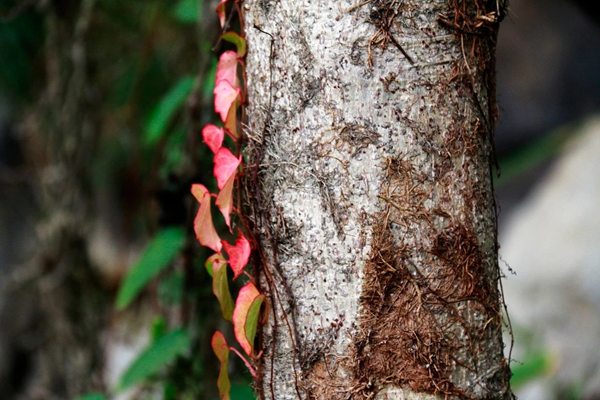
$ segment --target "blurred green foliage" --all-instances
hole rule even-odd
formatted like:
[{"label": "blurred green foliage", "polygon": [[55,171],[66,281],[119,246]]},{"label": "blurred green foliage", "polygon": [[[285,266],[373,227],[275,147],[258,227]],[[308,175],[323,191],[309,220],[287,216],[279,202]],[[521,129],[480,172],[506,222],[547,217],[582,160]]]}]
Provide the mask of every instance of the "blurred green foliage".
[{"label": "blurred green foliage", "polygon": [[[41,15],[34,12],[28,12],[6,19],[0,20],[0,96],[8,96],[17,106],[32,100],[36,96],[33,92],[34,86],[40,82],[35,73],[35,65],[39,60],[40,53],[43,43],[43,28]],[[19,3],[11,0],[0,0],[0,10],[5,16]]]},{"label": "blurred green foliage", "polygon": [[173,11],[173,16],[178,20],[183,23],[195,23],[202,18],[202,12],[203,0],[180,0],[174,8]]},{"label": "blurred green foliage", "polygon": [[185,286],[185,276],[181,271],[177,271],[163,278],[159,284],[158,293],[158,298],[161,303],[166,306],[182,304]]},{"label": "blurred green foliage", "polygon": [[122,309],[128,306],[146,286],[155,277],[163,270],[170,265],[173,260],[183,248],[186,238],[185,233],[181,228],[171,227],[160,232],[152,241],[146,249],[138,261],[129,271],[125,279],[120,288],[116,303],[117,309]]},{"label": "blurred green foliage", "polygon": [[513,389],[517,389],[534,380],[548,374],[555,364],[551,354],[546,351],[540,350],[536,350],[528,353],[521,363],[515,363],[511,364],[511,370],[513,374],[511,378],[511,386]]},{"label": "blurred green foliage", "polygon": [[232,384],[230,395],[232,400],[252,400],[256,399],[253,390],[250,386],[250,381],[242,383],[242,382],[236,384]]},{"label": "blurred green foliage", "polygon": [[106,400],[106,398],[103,394],[99,393],[91,393],[77,398],[77,400]]},{"label": "blurred green foliage", "polygon": [[[135,243],[150,237],[146,249],[130,268],[118,291],[115,307],[121,310],[129,307],[135,313],[134,299],[150,304],[157,318],[148,329],[153,342],[137,358],[122,377],[119,389],[137,386],[140,398],[147,398],[149,393],[163,393],[164,399],[211,398],[216,389],[217,360],[210,350],[210,338],[219,320],[219,305],[212,293],[211,281],[203,265],[206,254],[195,243],[191,221],[196,210],[189,191],[191,181],[213,186],[209,153],[200,143],[199,127],[215,119],[212,100],[219,49],[213,50],[221,31],[213,6],[202,0],[96,0],[85,41],[88,89],[94,100],[93,114],[98,132],[94,156],[89,160],[91,174],[88,178],[96,204],[95,212],[103,212],[116,242]],[[0,104],[6,104],[15,120],[33,117],[42,121],[44,117],[36,113],[52,83],[48,81],[50,62],[64,56],[69,65],[76,20],[82,1],[66,0],[45,2],[13,0],[0,0]],[[65,54],[49,54],[49,7],[56,7]],[[105,393],[92,393],[79,399],[98,400],[112,397],[114,388]],[[46,139],[43,130],[31,140],[43,148]],[[165,214],[175,210],[184,218],[163,218]],[[232,364],[233,376],[239,378],[241,369]],[[70,74],[68,67],[60,72]]]},{"label": "blurred green foliage", "polygon": [[160,101],[152,111],[149,116],[145,131],[146,131],[145,141],[147,145],[153,146],[164,136],[176,112],[180,109],[191,92],[192,91],[195,79],[191,76],[187,76],[182,78],[171,88],[169,92],[164,95]]},{"label": "blurred green foliage", "polygon": [[119,387],[120,391],[126,389],[136,383],[149,378],[158,372],[177,357],[185,353],[189,349],[191,344],[189,335],[183,329],[179,329],[161,336],[145,350],[142,353],[131,365],[122,377]]},{"label": "blurred green foliage", "polygon": [[496,179],[496,186],[500,187],[510,182],[528,172],[533,170],[546,162],[559,153],[573,133],[578,131],[579,121],[556,130],[532,142],[520,146],[500,159],[499,162],[501,169],[501,176]]}]

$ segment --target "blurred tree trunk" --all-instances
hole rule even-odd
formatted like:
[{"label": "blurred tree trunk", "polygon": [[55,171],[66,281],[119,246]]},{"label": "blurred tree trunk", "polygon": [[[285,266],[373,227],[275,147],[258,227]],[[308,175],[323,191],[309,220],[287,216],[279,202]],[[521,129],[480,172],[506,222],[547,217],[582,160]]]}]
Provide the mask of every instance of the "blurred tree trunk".
[{"label": "blurred tree trunk", "polygon": [[497,30],[504,8],[495,1],[433,0],[405,3],[394,0],[349,1],[246,0],[244,20],[249,51],[247,58],[249,163],[246,186],[253,228],[261,250],[260,271],[262,290],[269,296],[269,318],[261,333],[260,393],[267,399],[359,399],[363,398],[402,399],[448,398],[510,399],[508,360],[503,357],[501,300],[497,256],[495,204],[491,179],[492,139],[496,119],[494,54]]},{"label": "blurred tree trunk", "polygon": [[36,374],[30,391],[46,399],[60,399],[73,398],[92,390],[102,390],[102,360],[101,334],[106,327],[109,302],[108,293],[102,287],[102,281],[93,267],[88,252],[91,197],[90,192],[91,166],[97,139],[99,118],[98,97],[88,63],[86,40],[96,0],[84,0],[80,2],[43,2],[46,33],[45,40],[46,88],[36,111],[36,133],[44,143],[42,159],[38,161],[40,201],[44,219],[39,228],[41,246],[37,259],[39,276],[35,279],[41,315],[39,325],[42,342],[36,354]]}]

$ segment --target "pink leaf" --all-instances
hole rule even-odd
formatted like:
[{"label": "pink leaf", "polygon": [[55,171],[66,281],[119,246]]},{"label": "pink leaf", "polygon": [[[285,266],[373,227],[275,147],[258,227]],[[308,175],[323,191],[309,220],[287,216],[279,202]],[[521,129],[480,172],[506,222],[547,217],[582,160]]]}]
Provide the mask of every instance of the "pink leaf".
[{"label": "pink leaf", "polygon": [[197,238],[201,245],[210,248],[216,252],[220,252],[222,247],[219,237],[214,227],[211,212],[211,197],[207,189],[203,185],[195,184],[192,187],[192,193],[200,203],[200,207],[194,221],[194,228]]},{"label": "pink leaf", "polygon": [[253,357],[253,345],[261,306],[264,300],[265,296],[259,293],[253,282],[248,282],[240,291],[237,298],[235,308],[233,314],[233,321],[235,337],[240,345],[249,356]]},{"label": "pink leaf", "polygon": [[202,133],[203,140],[211,150],[214,153],[216,153],[222,145],[224,137],[224,132],[223,128],[218,128],[216,125],[208,124],[203,128]]},{"label": "pink leaf", "polygon": [[211,256],[205,261],[205,267],[208,273],[212,278],[213,276],[213,264],[218,263],[226,263],[225,259],[221,253],[216,253]]},{"label": "pink leaf", "polygon": [[217,181],[217,186],[221,191],[229,179],[236,171],[241,162],[241,154],[238,159],[233,155],[229,149],[222,147],[217,152],[214,157],[214,169],[213,173]]},{"label": "pink leaf", "polygon": [[224,124],[226,131],[233,140],[237,141],[238,137],[237,116],[237,111],[240,101],[239,96],[234,103],[230,108],[229,112],[225,121]]},{"label": "pink leaf", "polygon": [[215,108],[215,112],[219,113],[222,121],[225,122],[227,121],[227,117],[230,111],[231,107],[236,101],[240,95],[241,92],[239,88],[235,88],[226,80],[221,80],[216,86],[214,90],[215,100],[214,99]]},{"label": "pink leaf", "polygon": [[225,184],[223,188],[219,193],[216,200],[216,205],[222,213],[226,223],[231,232],[230,217],[233,207],[233,198],[232,193],[234,185],[235,178],[235,174],[232,174]]},{"label": "pink leaf", "polygon": [[219,400],[230,400],[230,391],[231,387],[228,372],[229,353],[229,349],[224,336],[220,331],[216,331],[212,337],[211,344],[213,351],[219,360],[220,362],[220,369],[217,384],[219,391]]},{"label": "pink leaf", "polygon": [[217,85],[223,81],[226,81],[230,83],[232,87],[239,87],[237,76],[237,66],[238,62],[237,53],[233,51],[225,51],[220,57],[217,66],[216,79],[215,84]]},{"label": "pink leaf", "polygon": [[195,198],[199,203],[201,203],[204,197],[208,192],[208,191],[205,186],[204,186],[200,184],[192,184],[191,188],[191,192]]},{"label": "pink leaf", "polygon": [[[221,56],[218,63],[217,70],[214,94],[215,94],[215,108],[216,112],[220,113],[221,119],[224,123],[226,128],[231,134],[232,138],[237,139],[237,111],[241,94],[241,90],[237,76],[237,67],[238,61],[236,52],[231,51],[226,51]],[[224,82],[230,83],[226,85]]]},{"label": "pink leaf", "polygon": [[251,250],[250,244],[241,231],[239,231],[235,246],[230,244],[223,240],[222,243],[227,253],[229,259],[229,263],[231,267],[234,272],[234,280],[242,274],[244,268],[248,263]]}]

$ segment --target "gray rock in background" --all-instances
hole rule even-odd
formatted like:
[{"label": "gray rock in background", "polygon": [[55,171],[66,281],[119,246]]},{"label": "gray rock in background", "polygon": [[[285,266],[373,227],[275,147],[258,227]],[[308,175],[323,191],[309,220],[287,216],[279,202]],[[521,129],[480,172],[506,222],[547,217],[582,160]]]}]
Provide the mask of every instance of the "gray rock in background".
[{"label": "gray rock in background", "polygon": [[558,399],[555,390],[581,385],[584,398],[597,398],[600,394],[600,117],[595,117],[587,122],[569,144],[546,176],[532,191],[528,198],[509,215],[500,235],[501,257],[517,272],[505,280],[504,285],[509,312],[517,334],[515,358],[523,360],[523,337],[519,332],[531,334],[536,346],[548,352],[554,360],[554,370],[544,379],[529,387],[520,397],[530,399]]}]

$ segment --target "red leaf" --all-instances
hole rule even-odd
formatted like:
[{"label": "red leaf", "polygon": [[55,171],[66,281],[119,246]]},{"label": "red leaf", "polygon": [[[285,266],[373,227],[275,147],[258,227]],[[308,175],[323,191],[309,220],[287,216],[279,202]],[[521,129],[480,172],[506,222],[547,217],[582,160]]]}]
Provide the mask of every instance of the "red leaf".
[{"label": "red leaf", "polygon": [[234,280],[242,274],[244,268],[248,263],[251,250],[250,244],[241,231],[239,231],[235,246],[230,244],[226,241],[222,240],[222,243],[224,247],[229,259],[229,263],[231,267],[234,272]]},{"label": "red leaf", "polygon": [[230,400],[230,391],[231,387],[228,372],[229,353],[229,349],[224,336],[220,331],[216,331],[212,338],[211,343],[213,351],[219,360],[220,362],[220,369],[217,383],[219,391],[219,396],[220,400]]},{"label": "red leaf", "polygon": [[214,157],[214,168],[213,173],[217,181],[217,186],[221,191],[229,179],[236,171],[241,162],[241,154],[238,159],[233,155],[229,149],[221,147]]},{"label": "red leaf", "polygon": [[211,150],[215,154],[222,146],[223,141],[224,137],[224,129],[211,124],[208,124],[203,128],[202,133],[203,140]]},{"label": "red leaf", "polygon": [[240,88],[234,88],[227,80],[223,80],[216,84],[214,91],[215,98],[214,102],[215,106],[215,112],[219,113],[222,121],[225,122],[227,121],[227,117],[230,111],[231,107],[237,100],[241,93]]},{"label": "red leaf", "polygon": [[207,189],[202,184],[193,184],[191,190],[196,199],[200,201],[200,207],[194,221],[194,228],[197,238],[201,245],[210,248],[216,252],[220,252],[222,247],[219,237],[214,227],[211,212],[211,197]]},{"label": "red leaf", "polygon": [[264,300],[265,296],[259,293],[253,282],[248,282],[240,291],[238,296],[233,314],[234,333],[238,342],[247,354],[252,357],[253,351],[253,344],[258,323],[258,317],[260,312],[260,308]]},{"label": "red leaf", "polygon": [[225,2],[226,4],[227,0],[221,0],[220,4],[217,6],[216,11],[219,17],[220,24],[223,29],[225,22]]},{"label": "red leaf", "polygon": [[219,193],[216,200],[216,205],[221,212],[224,218],[227,225],[231,232],[230,217],[233,207],[233,198],[232,193],[234,185],[235,178],[235,174],[232,174],[225,184],[223,188]]},{"label": "red leaf", "polygon": [[237,76],[237,66],[238,62],[237,53],[233,51],[225,51],[220,57],[217,65],[216,78],[215,84],[217,85],[223,81],[229,82],[233,88],[239,87]]}]

